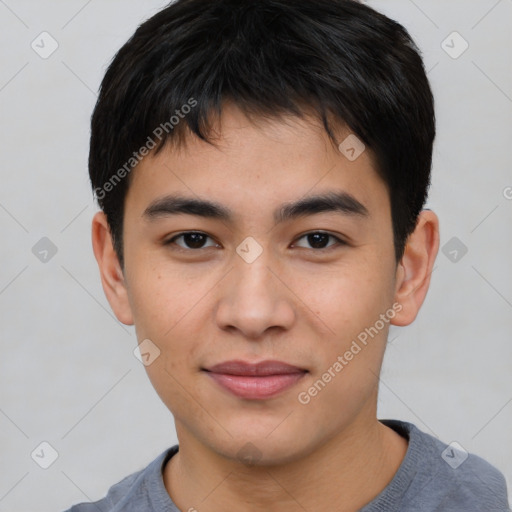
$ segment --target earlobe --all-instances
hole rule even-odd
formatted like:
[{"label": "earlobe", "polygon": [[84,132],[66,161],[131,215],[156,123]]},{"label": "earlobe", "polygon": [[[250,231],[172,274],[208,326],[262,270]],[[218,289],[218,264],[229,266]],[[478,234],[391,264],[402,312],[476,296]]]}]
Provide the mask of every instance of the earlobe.
[{"label": "earlobe", "polygon": [[95,214],[92,221],[92,242],[94,254],[99,268],[103,290],[112,309],[119,321],[126,325],[133,325],[133,316],[128,298],[128,294],[123,273],[116,253],[113,246],[112,239],[110,231],[105,214],[101,211]]},{"label": "earlobe", "polygon": [[404,254],[397,268],[396,281],[395,302],[399,303],[402,307],[391,322],[393,325],[402,326],[408,325],[414,321],[425,299],[429,286],[432,271],[439,247],[439,221],[437,215],[430,210],[422,210],[418,218],[415,230],[408,238]]}]

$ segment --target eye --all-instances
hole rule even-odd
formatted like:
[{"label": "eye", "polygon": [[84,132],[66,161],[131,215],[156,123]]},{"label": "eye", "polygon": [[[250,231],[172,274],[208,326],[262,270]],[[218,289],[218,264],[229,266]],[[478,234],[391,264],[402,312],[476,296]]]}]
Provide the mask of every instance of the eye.
[{"label": "eye", "polygon": [[[194,250],[205,249],[209,247],[219,247],[219,245],[215,243],[211,237],[204,233],[203,232],[182,232],[163,243],[166,245],[176,245],[180,248],[186,250]],[[317,231],[315,232],[308,233],[300,237],[298,240],[306,239],[310,246],[311,247],[302,247],[308,249],[312,249],[317,251],[322,250],[328,250],[343,245],[348,245],[343,240],[329,233]],[[210,245],[205,245],[206,240],[211,239],[213,243]],[[331,239],[335,242],[329,245],[328,244],[329,239]],[[301,247],[296,242],[293,246]],[[182,244],[176,241],[182,239]]]},{"label": "eye", "polygon": [[[323,232],[312,232],[304,235],[297,240],[300,240],[305,238],[314,250],[328,250],[337,246],[343,245],[347,245],[344,241],[337,237],[331,234]],[[334,244],[326,245],[330,237],[332,239],[335,241]]]},{"label": "eye", "polygon": [[183,239],[185,246],[180,244],[176,244],[183,249],[193,249],[196,250],[215,246],[219,245],[214,243],[215,244],[208,246],[204,245],[205,240],[209,239],[213,240],[209,236],[204,233],[200,232],[185,232],[177,235],[173,237],[164,243],[164,245],[168,245],[175,244],[179,239]]}]

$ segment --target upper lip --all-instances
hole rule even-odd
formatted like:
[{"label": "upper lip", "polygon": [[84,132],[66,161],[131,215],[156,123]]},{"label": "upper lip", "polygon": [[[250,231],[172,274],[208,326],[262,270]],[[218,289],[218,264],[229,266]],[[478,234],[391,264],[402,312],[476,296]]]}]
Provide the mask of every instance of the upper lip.
[{"label": "upper lip", "polygon": [[207,371],[215,373],[224,374],[243,376],[264,376],[284,374],[289,374],[306,372],[307,370],[289,364],[278,360],[266,360],[256,363],[251,363],[240,360],[229,360],[204,369]]}]

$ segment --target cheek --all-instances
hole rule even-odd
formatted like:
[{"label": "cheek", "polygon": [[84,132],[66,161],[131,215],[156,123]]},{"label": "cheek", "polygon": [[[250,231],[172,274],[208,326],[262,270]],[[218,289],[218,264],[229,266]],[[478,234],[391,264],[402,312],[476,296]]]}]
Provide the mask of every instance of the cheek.
[{"label": "cheek", "polygon": [[174,412],[190,408],[190,393],[193,387],[191,378],[197,371],[201,342],[204,338],[200,332],[202,324],[197,317],[197,296],[180,286],[179,279],[165,279],[155,273],[139,280],[137,286],[133,288],[134,315],[138,341],[149,339],[161,350],[157,359],[145,368],[153,387],[164,403]]},{"label": "cheek", "polygon": [[358,280],[354,275],[347,275],[324,283],[320,293],[316,293],[317,301],[317,311],[321,311],[322,320],[330,327],[328,334],[319,338],[317,354],[318,358],[316,367],[307,384],[298,391],[304,393],[297,398],[306,413],[315,418],[316,429],[321,424],[326,436],[350,421],[368,404],[376,390],[384,352],[389,323],[381,321],[381,315],[386,313],[390,308],[390,293],[387,286],[382,285],[369,274],[362,274]]},{"label": "cheek", "polygon": [[174,329],[193,307],[194,295],[191,291],[194,287],[188,286],[177,272],[173,272],[163,266],[149,263],[143,263],[130,274],[129,294],[136,327],[142,336],[157,340],[163,341],[173,333]]},{"label": "cheek", "polygon": [[160,362],[164,361],[166,369],[170,372],[181,373],[190,367],[194,358],[198,357],[199,346],[204,337],[200,335],[200,330],[204,325],[204,318],[198,318],[206,303],[208,290],[212,287],[209,280],[193,281],[183,276],[182,272],[167,268],[163,265],[154,265],[148,264],[146,271],[142,266],[139,274],[133,272],[130,289],[130,300],[134,317],[137,335],[139,342],[147,338],[157,345],[161,352]]},{"label": "cheek", "polygon": [[393,290],[391,281],[382,278],[381,274],[366,264],[340,266],[337,270],[326,273],[317,273],[312,277],[307,278],[301,285],[299,295],[303,303],[317,318],[319,329],[322,324],[322,331],[328,338],[337,340],[335,344],[338,348],[375,322],[388,308],[392,297]]}]

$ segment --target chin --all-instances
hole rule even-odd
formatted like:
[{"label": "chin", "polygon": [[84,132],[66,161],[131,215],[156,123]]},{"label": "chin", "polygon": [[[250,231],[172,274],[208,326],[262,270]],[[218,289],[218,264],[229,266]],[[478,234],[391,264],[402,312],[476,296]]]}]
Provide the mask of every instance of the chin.
[{"label": "chin", "polygon": [[277,466],[295,462],[314,450],[313,444],[307,444],[302,431],[293,432],[285,429],[278,433],[274,432],[269,435],[270,430],[266,429],[258,436],[259,429],[251,431],[241,431],[237,434],[232,430],[228,430],[234,437],[210,444],[210,448],[222,456],[230,460],[239,462],[248,467],[262,467]]}]

